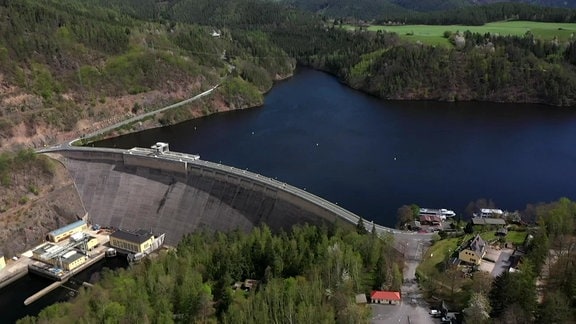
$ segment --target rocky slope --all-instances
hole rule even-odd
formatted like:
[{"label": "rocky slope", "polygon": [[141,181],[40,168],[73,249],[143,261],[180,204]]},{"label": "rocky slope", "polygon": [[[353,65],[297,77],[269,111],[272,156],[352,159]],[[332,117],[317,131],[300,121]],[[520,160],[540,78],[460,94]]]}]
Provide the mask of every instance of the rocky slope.
[{"label": "rocky slope", "polygon": [[45,156],[36,156],[32,151],[21,151],[17,154],[11,154],[3,153],[0,157],[1,175],[0,196],[0,250],[6,257],[12,257],[36,245],[45,239],[47,233],[81,218],[85,215],[85,211],[71,178],[62,164]]}]

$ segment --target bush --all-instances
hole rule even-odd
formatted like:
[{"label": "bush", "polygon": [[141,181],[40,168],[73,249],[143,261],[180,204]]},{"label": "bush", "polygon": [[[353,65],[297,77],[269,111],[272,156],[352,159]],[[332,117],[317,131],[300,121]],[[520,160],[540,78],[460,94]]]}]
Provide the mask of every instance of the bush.
[{"label": "bush", "polygon": [[29,200],[30,199],[26,196],[22,196],[19,200],[19,204],[22,205],[26,204]]},{"label": "bush", "polygon": [[32,184],[28,186],[30,187],[28,188],[30,192],[37,196],[39,194],[39,190],[38,187]]}]

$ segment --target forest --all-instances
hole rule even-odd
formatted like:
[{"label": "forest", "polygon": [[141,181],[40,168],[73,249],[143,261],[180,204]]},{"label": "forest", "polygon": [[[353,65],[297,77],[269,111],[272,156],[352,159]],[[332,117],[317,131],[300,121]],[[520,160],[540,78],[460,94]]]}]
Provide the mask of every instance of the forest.
[{"label": "forest", "polygon": [[[273,43],[267,34],[259,32],[240,32],[221,30],[221,37],[211,36],[217,27],[174,22],[139,19],[117,10],[74,0],[52,1],[9,0],[0,2],[0,65],[2,88],[0,107],[0,140],[10,140],[20,128],[26,128],[26,136],[37,136],[39,128],[53,129],[53,133],[78,131],[78,121],[91,123],[134,111],[157,108],[183,98],[181,93],[196,94],[223,81],[226,91],[216,94],[227,104],[237,109],[261,105],[264,92],[269,90],[274,80],[290,76],[295,66],[295,61]],[[163,121],[176,122],[191,118],[192,114],[185,107],[170,116],[164,117]],[[124,99],[143,98],[130,105],[123,104]],[[202,110],[208,113],[214,109],[207,102]],[[231,80],[224,80],[227,75],[232,75]]]},{"label": "forest", "polygon": [[470,25],[481,25],[490,22],[516,20],[529,21],[554,22],[576,22],[576,10],[572,9],[551,7],[545,7],[513,2],[504,2],[472,7],[451,8],[444,11],[416,12],[400,14],[388,13],[374,20],[374,24],[385,24],[390,21],[399,23],[412,24],[439,25],[449,25],[453,24]]},{"label": "forest", "polygon": [[521,261],[520,272],[505,272],[494,280],[487,295],[489,302],[490,316],[503,323],[573,323],[576,299],[576,203],[566,198],[562,198],[555,202],[533,206],[538,219],[538,228],[528,243],[527,254]]},{"label": "forest", "polygon": [[[208,24],[232,29],[236,35],[247,30],[258,30],[267,35],[273,44],[296,59],[298,63],[331,73],[352,87],[386,99],[462,101],[472,100],[485,101],[541,103],[558,106],[573,106],[576,102],[576,68],[574,64],[574,40],[567,42],[537,40],[530,32],[522,37],[490,34],[478,35],[463,30],[456,34],[446,34],[454,46],[447,48],[401,42],[396,34],[362,31],[350,32],[340,28],[341,19],[332,20],[291,9],[283,9],[279,3],[229,0],[222,1],[222,6],[215,7],[212,2],[177,0],[159,9],[161,18],[189,23]],[[437,13],[438,23],[450,21],[451,17],[457,16],[471,24],[480,16],[483,22],[508,17],[521,19],[527,16],[534,20],[563,21],[574,19],[574,11],[563,9],[547,9],[521,4],[496,4],[467,10],[475,17],[469,17],[458,11]],[[118,0],[92,0],[114,6],[120,6]],[[135,16],[146,18],[147,13],[132,11]]]},{"label": "forest", "polygon": [[[402,267],[400,258],[393,248],[393,238],[348,227],[319,227],[300,225],[287,232],[273,233],[265,225],[247,234],[239,231],[224,233],[201,232],[189,234],[176,247],[163,252],[161,256],[146,260],[128,270],[106,272],[98,285],[88,289],[83,289],[73,302],[52,305],[42,311],[38,316],[21,319],[18,323],[68,323],[75,322],[94,323],[146,322],[167,323],[175,322],[234,323],[329,323],[333,322],[350,323],[367,322],[371,309],[355,304],[356,294],[368,294],[373,288],[398,290],[402,282]],[[252,288],[234,284],[248,279],[258,281]]]},{"label": "forest", "polygon": [[[542,12],[554,12],[559,13],[568,11],[567,9],[576,7],[576,3],[560,0],[524,0],[510,1],[488,0],[388,0],[372,1],[362,0],[358,1],[344,0],[313,0],[309,1],[299,0],[283,0],[283,3],[311,12],[321,15],[340,18],[351,18],[364,20],[397,21],[437,17],[445,16],[444,12],[459,13],[466,13],[468,18],[477,11],[481,15],[486,8],[519,7],[538,9]],[[452,16],[457,19],[457,15]]]}]

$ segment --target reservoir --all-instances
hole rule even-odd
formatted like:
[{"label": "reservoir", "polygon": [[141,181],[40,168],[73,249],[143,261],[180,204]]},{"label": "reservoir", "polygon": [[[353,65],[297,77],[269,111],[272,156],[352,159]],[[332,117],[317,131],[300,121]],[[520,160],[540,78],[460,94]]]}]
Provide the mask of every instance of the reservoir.
[{"label": "reservoir", "polygon": [[169,142],[171,150],[201,155],[203,159],[253,171],[297,186],[342,206],[370,221],[393,227],[396,221],[396,211],[401,205],[415,203],[422,207],[452,209],[461,215],[468,203],[479,198],[493,199],[499,209],[522,210],[529,203],[548,202],[564,196],[573,199],[576,195],[576,184],[573,171],[576,164],[576,111],[540,105],[463,102],[456,103],[434,102],[405,102],[381,100],[350,89],[329,75],[303,68],[293,78],[279,83],[267,94],[263,107],[217,114],[168,127],[149,130],[100,142],[97,146],[128,148],[136,146],[147,147],[158,141]]}]

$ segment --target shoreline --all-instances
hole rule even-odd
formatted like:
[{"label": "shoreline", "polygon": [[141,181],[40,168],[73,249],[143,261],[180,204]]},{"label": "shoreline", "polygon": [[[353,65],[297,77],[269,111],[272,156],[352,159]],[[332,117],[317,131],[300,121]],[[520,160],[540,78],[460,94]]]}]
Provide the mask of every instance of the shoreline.
[{"label": "shoreline", "polygon": [[[66,142],[72,146],[76,146],[78,141],[83,141],[79,146],[84,146],[99,141],[139,132],[159,128],[170,126],[196,119],[213,115],[238,110],[252,109],[264,107],[264,103],[256,105],[251,105],[243,107],[232,108],[230,104],[227,104],[224,109],[217,109],[206,113],[163,125],[153,118],[156,114],[161,113],[168,109],[192,104],[195,100],[213,94],[206,92],[219,89],[220,84],[204,92],[191,98],[183,100],[161,108],[135,116],[131,118],[103,128],[87,135],[82,135],[79,137]],[[263,96],[270,92],[278,83],[285,81],[293,77],[299,67],[295,66],[291,73],[285,76],[281,76],[274,79],[271,87],[260,94]],[[128,124],[136,124],[140,122],[142,127],[118,134],[106,135],[112,133]],[[146,123],[145,119],[152,117],[152,123]],[[108,131],[103,132],[104,129]]]},{"label": "shoreline", "polygon": [[340,83],[353,90],[380,100],[391,102],[402,102],[411,101],[424,102],[426,101],[431,102],[454,103],[466,103],[473,102],[484,103],[507,104],[515,104],[538,105],[546,106],[551,109],[566,109],[575,108],[576,105],[556,105],[549,102],[534,100],[482,100],[477,98],[461,99],[455,99],[451,100],[447,98],[436,97],[420,98],[385,98],[366,90],[352,86],[348,82],[338,75],[330,71],[317,67],[306,65],[301,65],[300,68],[306,68],[315,70],[329,75],[335,78]]}]

